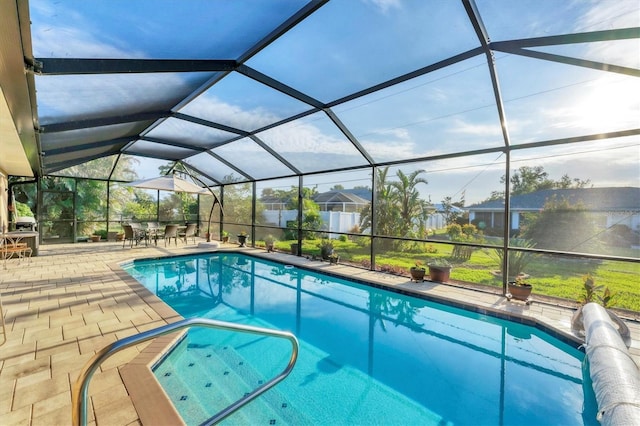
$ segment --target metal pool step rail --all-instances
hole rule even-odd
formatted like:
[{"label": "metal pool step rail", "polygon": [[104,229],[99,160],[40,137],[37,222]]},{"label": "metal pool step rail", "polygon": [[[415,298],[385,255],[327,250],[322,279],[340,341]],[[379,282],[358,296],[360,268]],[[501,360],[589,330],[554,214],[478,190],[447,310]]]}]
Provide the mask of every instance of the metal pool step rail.
[{"label": "metal pool step rail", "polygon": [[202,424],[210,425],[219,422],[287,377],[292,370],[297,360],[299,349],[299,344],[296,337],[292,333],[288,332],[202,318],[193,318],[183,320],[119,340],[103,348],[94,355],[81,370],[78,378],[74,384],[72,392],[72,412],[73,426],[83,426],[87,424],[87,402],[89,382],[94,373],[103,361],[119,351],[163,335],[169,334],[186,328],[197,327],[213,328],[275,337],[289,340],[292,345],[292,354],[286,367],[277,376],[261,385],[252,392],[244,396]]}]

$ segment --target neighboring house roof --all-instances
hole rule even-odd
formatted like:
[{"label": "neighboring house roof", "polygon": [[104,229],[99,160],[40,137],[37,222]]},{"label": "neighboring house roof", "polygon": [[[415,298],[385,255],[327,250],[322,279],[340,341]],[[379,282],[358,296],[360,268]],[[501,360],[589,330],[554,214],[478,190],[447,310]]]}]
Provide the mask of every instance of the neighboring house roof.
[{"label": "neighboring house roof", "polygon": [[[367,201],[370,202],[372,198],[371,190],[366,188],[361,188],[355,189],[351,188],[353,189],[343,189],[338,191],[340,192],[354,195]],[[331,192],[333,191],[328,191]]]},{"label": "neighboring house roof", "polygon": [[[444,205],[441,203],[434,203],[433,206],[435,211],[439,213],[444,213],[445,211]],[[466,208],[461,208],[452,205],[450,208],[451,212],[457,213],[460,214],[464,213],[466,210]]]},{"label": "neighboring house roof", "polygon": [[319,204],[334,203],[347,203],[361,205],[367,205],[370,201],[352,193],[349,191],[337,190],[333,190],[322,193],[316,195],[313,199],[313,201]]},{"label": "neighboring house roof", "polygon": [[[634,187],[609,187],[605,188],[591,188],[557,189],[542,190],[526,194],[511,196],[510,201],[512,210],[527,211],[537,211],[543,208],[546,202],[554,196],[559,200],[566,199],[573,205],[580,203],[588,210],[593,211],[640,211],[640,188]],[[471,211],[504,211],[504,200],[494,200],[466,207]]]},{"label": "neighboring house roof", "polygon": [[265,204],[283,204],[288,202],[289,200],[288,199],[284,199],[280,197],[274,196],[265,196],[260,198],[260,201]]}]

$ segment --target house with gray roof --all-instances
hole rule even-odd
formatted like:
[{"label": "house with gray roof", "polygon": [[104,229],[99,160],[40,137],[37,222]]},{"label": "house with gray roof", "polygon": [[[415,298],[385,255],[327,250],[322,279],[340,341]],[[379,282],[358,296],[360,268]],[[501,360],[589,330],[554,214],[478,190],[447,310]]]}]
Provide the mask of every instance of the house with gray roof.
[{"label": "house with gray roof", "polygon": [[[321,211],[359,212],[370,203],[370,196],[366,199],[348,190],[331,190],[315,195],[312,200],[318,205]],[[370,195],[370,192],[365,190],[364,192],[368,192]]]},{"label": "house with gray roof", "polygon": [[[520,219],[522,214],[528,212],[540,212],[544,207],[546,202],[555,197],[558,200],[566,200],[572,205],[581,205],[587,210],[594,213],[601,213],[603,218],[602,227],[609,228],[615,225],[625,225],[634,231],[640,231],[640,187],[606,187],[600,188],[548,189],[520,195],[515,195],[510,198],[511,210],[511,227],[514,231],[520,228]],[[492,200],[467,207],[470,221],[486,228],[499,228],[504,226],[504,200]]]}]

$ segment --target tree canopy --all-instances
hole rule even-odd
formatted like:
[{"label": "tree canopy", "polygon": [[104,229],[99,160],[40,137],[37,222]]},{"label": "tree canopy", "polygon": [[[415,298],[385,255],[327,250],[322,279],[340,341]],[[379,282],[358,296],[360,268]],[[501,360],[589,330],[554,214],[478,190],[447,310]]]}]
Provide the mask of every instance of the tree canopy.
[{"label": "tree canopy", "polygon": [[[550,179],[548,173],[544,170],[543,166],[522,166],[513,172],[510,178],[510,195],[517,195],[524,194],[546,189],[557,189],[580,188],[587,187],[590,183],[590,179],[582,180],[578,178],[572,178],[565,174],[558,180]],[[494,200],[501,200],[505,198],[504,191],[493,191],[487,201]],[[500,183],[505,184],[507,175],[503,175],[500,180]]]},{"label": "tree canopy", "polygon": [[370,205],[366,206],[361,213],[360,229],[372,229],[372,214],[376,214],[376,234],[381,235],[411,237],[418,235],[424,235],[427,220],[433,209],[432,205],[421,197],[417,187],[421,184],[427,185],[428,181],[421,176],[425,171],[420,169],[407,174],[400,170],[396,171],[395,181],[388,177],[389,167],[377,169],[375,177],[375,191],[376,209],[373,213]]}]

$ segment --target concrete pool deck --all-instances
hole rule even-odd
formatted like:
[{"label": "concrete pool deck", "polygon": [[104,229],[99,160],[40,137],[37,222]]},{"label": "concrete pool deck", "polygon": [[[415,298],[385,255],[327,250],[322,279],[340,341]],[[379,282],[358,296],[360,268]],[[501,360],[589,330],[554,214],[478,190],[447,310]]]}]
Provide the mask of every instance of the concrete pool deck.
[{"label": "concrete pool deck", "polygon": [[[6,341],[0,348],[0,416],[2,425],[58,425],[71,423],[71,390],[81,368],[98,350],[115,341],[177,320],[175,312],[159,301],[138,291],[114,264],[134,259],[209,251],[191,244],[125,247],[116,242],[41,245],[39,256],[27,261],[8,260],[6,270],[0,270],[0,288],[6,323]],[[430,296],[461,303],[472,303],[482,309],[493,310],[534,319],[565,334],[571,334],[570,323],[574,308],[536,299],[530,306],[520,302],[509,302],[500,295],[444,284],[410,282],[408,277],[372,272],[340,264],[336,265],[280,253],[267,253],[262,249],[242,249],[255,255],[396,288],[409,292],[424,292]],[[126,425],[142,424],[139,413],[123,380],[124,367],[139,356],[150,343],[130,348],[107,359],[93,377],[90,390],[89,424]],[[626,321],[633,339],[630,351],[636,363],[640,366],[640,323],[635,319]],[[237,245],[230,244],[222,247],[237,249]],[[154,406],[160,413],[163,407]]]}]

